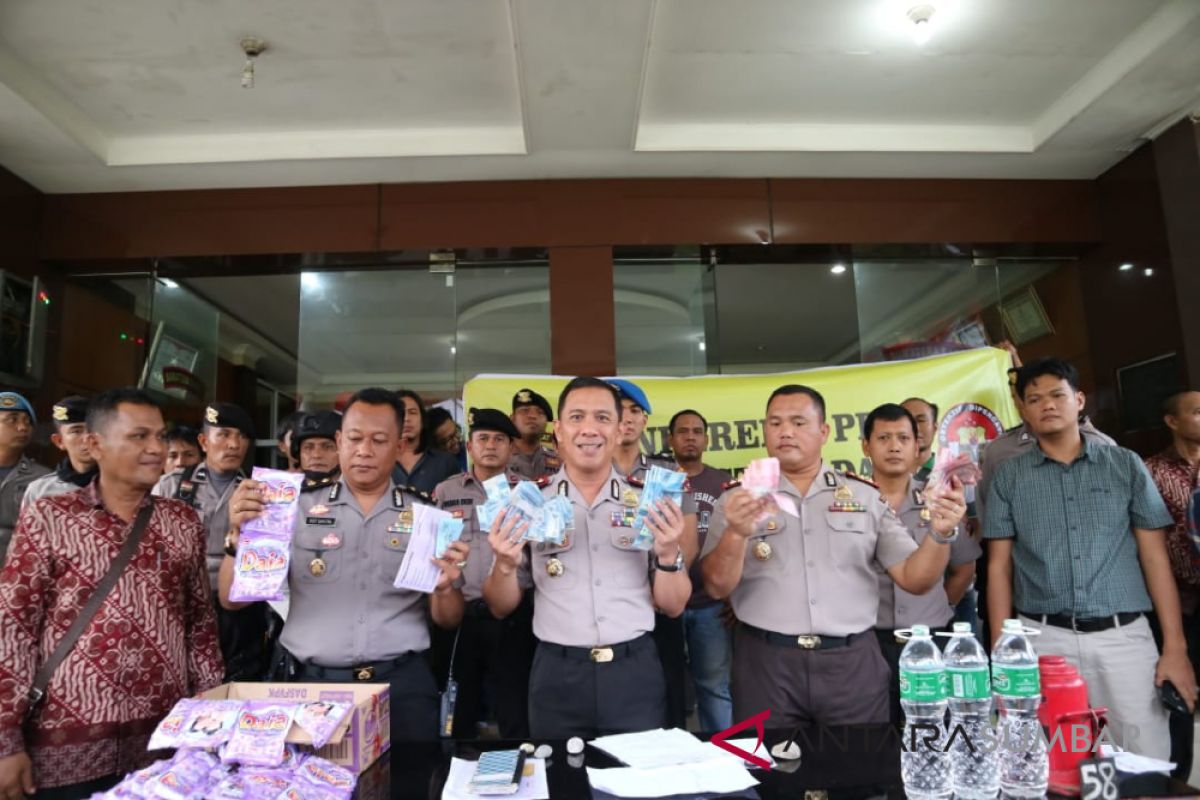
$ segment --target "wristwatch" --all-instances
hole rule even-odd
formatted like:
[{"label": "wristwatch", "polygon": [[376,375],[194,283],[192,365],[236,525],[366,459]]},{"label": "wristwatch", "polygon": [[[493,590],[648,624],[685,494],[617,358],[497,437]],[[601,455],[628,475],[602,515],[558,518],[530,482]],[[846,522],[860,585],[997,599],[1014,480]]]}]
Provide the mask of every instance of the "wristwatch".
[{"label": "wristwatch", "polygon": [[224,540],[224,554],[230,557],[236,557],[237,553],[237,542],[236,538],[239,532],[231,530],[226,533]]},{"label": "wristwatch", "polygon": [[681,547],[673,563],[669,565],[664,565],[655,557],[654,565],[657,570],[667,572],[676,572],[682,570],[684,566],[684,557]]},{"label": "wristwatch", "polygon": [[932,539],[939,544],[950,544],[954,542],[959,538],[960,532],[960,528],[957,524],[950,534],[943,536],[939,534],[931,528],[929,534]]}]

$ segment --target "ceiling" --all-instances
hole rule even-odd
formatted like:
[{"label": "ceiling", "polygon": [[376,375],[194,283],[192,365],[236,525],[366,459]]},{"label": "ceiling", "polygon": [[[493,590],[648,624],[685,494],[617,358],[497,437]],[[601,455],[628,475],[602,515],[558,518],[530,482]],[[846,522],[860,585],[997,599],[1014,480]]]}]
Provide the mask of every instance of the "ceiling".
[{"label": "ceiling", "polygon": [[[284,185],[585,177],[760,176],[1093,178],[1149,136],[1200,106],[1200,0],[935,0],[929,42],[917,45],[906,12],[921,0],[455,0],[258,0],[8,0],[0,5],[0,163],[47,193]],[[265,38],[253,89],[241,89],[242,36]]]}]

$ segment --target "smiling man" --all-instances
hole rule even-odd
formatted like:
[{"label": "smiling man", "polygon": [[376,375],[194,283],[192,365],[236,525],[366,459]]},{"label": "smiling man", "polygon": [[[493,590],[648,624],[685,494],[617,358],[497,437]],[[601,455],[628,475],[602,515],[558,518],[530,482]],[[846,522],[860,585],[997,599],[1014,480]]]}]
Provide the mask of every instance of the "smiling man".
[{"label": "smiling man", "polygon": [[633,516],[641,498],[639,482],[622,477],[612,464],[622,410],[617,390],[598,378],[580,377],[570,381],[560,394],[555,432],[564,465],[543,490],[548,499],[560,494],[572,503],[575,525],[561,545],[524,543],[515,517],[497,519],[487,537],[497,555],[482,592],[494,616],[504,618],[520,605],[523,585],[535,586],[533,630],[539,641],[530,677],[530,733],[536,738],[584,737],[662,727],[666,717],[666,685],[652,635],[655,608],[672,618],[681,615],[691,592],[680,543],[684,530],[683,515],[677,504],[665,499],[646,519],[654,541],[648,552],[634,546]]},{"label": "smiling man", "polygon": [[[1092,704],[1106,707],[1117,743],[1136,753],[1166,760],[1170,750],[1167,714],[1155,695],[1155,686],[1169,679],[1192,708],[1198,691],[1182,628],[1179,599],[1163,533],[1173,522],[1141,458],[1123,447],[1099,445],[1081,434],[1079,420],[1086,401],[1074,366],[1059,359],[1046,357],[1017,371],[1016,390],[1021,399],[1023,420],[1037,439],[1032,448],[1000,465],[988,490],[984,534],[989,550],[988,608],[993,637],[1014,613],[1043,632],[1032,640],[1039,654],[1063,654],[1081,671]],[[1159,657],[1145,612],[1157,613],[1165,641]]]}]

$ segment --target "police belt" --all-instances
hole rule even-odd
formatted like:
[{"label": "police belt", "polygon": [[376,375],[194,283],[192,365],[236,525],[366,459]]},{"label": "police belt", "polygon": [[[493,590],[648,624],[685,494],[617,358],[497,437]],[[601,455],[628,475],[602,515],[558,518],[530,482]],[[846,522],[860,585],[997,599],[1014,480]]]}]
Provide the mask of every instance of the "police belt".
[{"label": "police belt", "polygon": [[560,645],[547,642],[540,642],[539,646],[554,654],[572,660],[599,663],[609,663],[654,647],[654,641],[649,633],[644,633],[636,638],[623,643],[613,645],[594,647],[579,647]]},{"label": "police belt", "polygon": [[808,650],[822,650],[839,648],[848,646],[866,634],[871,633],[872,629],[843,637],[807,634],[801,635],[789,635],[770,631],[742,622],[741,627],[749,634],[777,646],[791,647]]},{"label": "police belt", "polygon": [[297,677],[309,677],[338,682],[366,682],[385,678],[397,670],[409,660],[420,654],[410,651],[392,660],[369,662],[349,667],[325,667],[311,663],[297,662]]}]

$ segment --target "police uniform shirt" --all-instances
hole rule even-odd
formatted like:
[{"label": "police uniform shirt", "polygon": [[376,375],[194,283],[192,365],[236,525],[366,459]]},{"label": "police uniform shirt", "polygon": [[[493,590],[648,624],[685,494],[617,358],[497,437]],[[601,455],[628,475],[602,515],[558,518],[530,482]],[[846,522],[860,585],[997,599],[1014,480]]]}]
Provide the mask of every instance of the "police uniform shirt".
[{"label": "police uniform shirt", "polygon": [[333,668],[394,659],[406,653],[428,650],[430,638],[426,620],[427,594],[392,586],[412,536],[412,509],[419,501],[428,504],[428,496],[422,497],[394,485],[371,511],[364,513],[342,478],[327,488],[301,493],[289,569],[290,611],[281,638],[282,645],[300,661]]},{"label": "police uniform shirt", "polygon": [[[676,462],[656,456],[648,456],[640,452],[638,458],[634,463],[633,468],[626,477],[644,484],[650,468],[656,466],[673,471],[681,470]],[[681,505],[682,514],[698,514],[698,505],[693,494],[689,491],[685,491],[682,496]],[[614,468],[618,474],[622,474],[619,466],[614,463]]]},{"label": "police uniform shirt", "polygon": [[[462,591],[466,602],[482,599],[482,586],[491,570],[495,554],[488,541],[488,531],[480,529],[476,509],[486,501],[486,491],[473,473],[468,472],[450,478],[437,485],[433,495],[436,505],[462,521],[464,525],[461,540],[470,546],[466,567],[462,571]],[[518,476],[509,475],[510,485],[515,485]],[[531,584],[526,580],[520,588],[527,589]]]},{"label": "police uniform shirt", "polygon": [[[766,630],[789,635],[849,636],[875,626],[880,595],[875,563],[886,569],[903,561],[917,549],[917,544],[875,488],[861,481],[843,476],[824,463],[804,496],[782,475],[777,489],[795,500],[800,518],[781,510],[773,515],[766,528],[748,539],[742,578],[729,598],[738,620]],[[716,549],[727,527],[724,509],[733,489],[719,497],[701,557]],[[769,550],[769,559],[755,556]]]},{"label": "police uniform shirt", "polygon": [[[898,587],[881,567],[878,571],[880,598],[876,627],[888,630],[908,628],[915,624],[924,624],[934,627],[944,626],[954,617],[954,611],[945,592],[944,583],[940,582],[924,594],[914,595]],[[929,533],[931,522],[922,517],[927,508],[922,484],[911,478],[906,490],[905,498],[896,513],[915,541],[919,545]],[[982,551],[980,544],[963,532],[950,546],[950,567],[976,562]]]},{"label": "police uniform shirt", "polygon": [[561,492],[573,503],[575,529],[567,533],[564,544],[530,543],[521,568],[521,582],[531,580],[535,588],[533,632],[539,640],[566,646],[591,647],[612,645],[631,640],[654,629],[654,608],[650,573],[652,552],[634,549],[632,520],[641,492],[612,468],[607,484],[589,505],[562,469],[555,474],[542,493],[548,499]]},{"label": "police uniform shirt", "polygon": [[209,466],[204,462],[200,462],[186,481],[187,470],[173,472],[161,478],[152,491],[155,496],[182,499],[194,508],[207,532],[206,556],[211,586],[215,589],[218,585],[218,574],[224,555],[224,539],[230,528],[228,504],[239,483],[246,477],[240,469],[222,492],[211,480]]},{"label": "police uniform shirt", "polygon": [[50,470],[23,455],[0,482],[0,565],[2,563],[22,506],[22,499],[29,486],[37,479],[48,474]]},{"label": "police uniform shirt", "polygon": [[515,449],[507,466],[508,471],[528,480],[536,481],[556,473],[562,467],[560,458],[555,450],[544,445],[539,445],[531,455]]},{"label": "police uniform shirt", "polygon": [[75,491],[87,485],[96,475],[98,471],[94,468],[85,473],[77,473],[72,467],[69,459],[64,459],[56,470],[38,478],[29,485],[24,494],[21,505],[23,508],[40,498],[60,495]]}]

